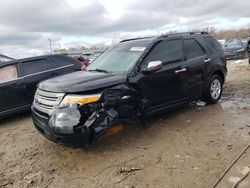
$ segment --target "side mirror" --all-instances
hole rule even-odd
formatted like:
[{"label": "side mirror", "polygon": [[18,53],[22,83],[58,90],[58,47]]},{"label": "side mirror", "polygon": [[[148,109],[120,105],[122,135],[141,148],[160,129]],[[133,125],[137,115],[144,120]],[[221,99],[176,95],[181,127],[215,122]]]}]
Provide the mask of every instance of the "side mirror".
[{"label": "side mirror", "polygon": [[156,71],[162,69],[163,65],[162,61],[152,61],[148,63],[147,67],[142,70],[143,73],[151,73]]}]

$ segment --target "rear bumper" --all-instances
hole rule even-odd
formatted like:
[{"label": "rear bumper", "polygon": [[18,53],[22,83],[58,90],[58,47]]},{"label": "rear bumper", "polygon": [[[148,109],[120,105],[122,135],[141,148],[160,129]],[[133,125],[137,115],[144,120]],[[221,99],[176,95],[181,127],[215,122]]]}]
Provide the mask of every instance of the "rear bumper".
[{"label": "rear bumper", "polygon": [[50,128],[48,123],[49,121],[49,117],[45,117],[36,112],[36,110],[32,107],[31,106],[32,118],[33,122],[35,127],[41,135],[54,142],[60,144],[78,146],[88,145],[89,137],[89,131],[85,130],[84,132],[72,134],[62,135],[55,134],[53,130]]}]

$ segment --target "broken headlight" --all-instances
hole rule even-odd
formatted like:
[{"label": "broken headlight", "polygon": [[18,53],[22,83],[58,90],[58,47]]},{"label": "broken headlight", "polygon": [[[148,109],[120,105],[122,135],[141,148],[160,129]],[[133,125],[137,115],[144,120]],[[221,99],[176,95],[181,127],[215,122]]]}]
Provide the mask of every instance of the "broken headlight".
[{"label": "broken headlight", "polygon": [[60,106],[63,106],[67,104],[79,104],[81,105],[90,103],[98,101],[101,97],[101,94],[94,94],[92,95],[66,95],[66,96],[61,103]]},{"label": "broken headlight", "polygon": [[74,126],[78,125],[80,122],[81,115],[78,109],[76,104],[69,104],[68,107],[63,108],[59,108],[55,110],[52,114],[51,119],[50,117],[49,123],[50,127],[58,134],[73,134],[74,132]]}]

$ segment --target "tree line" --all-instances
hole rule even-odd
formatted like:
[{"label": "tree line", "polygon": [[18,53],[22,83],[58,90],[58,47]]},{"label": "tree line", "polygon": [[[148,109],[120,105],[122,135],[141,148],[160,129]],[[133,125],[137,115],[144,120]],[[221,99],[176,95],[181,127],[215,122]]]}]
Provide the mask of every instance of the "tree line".
[{"label": "tree line", "polygon": [[202,30],[207,32],[213,35],[216,39],[220,40],[221,39],[226,39],[226,40],[235,38],[239,38],[250,37],[250,26],[246,28],[233,29],[227,30],[218,30],[214,27],[212,26],[208,26],[210,27],[206,27],[202,29]]}]

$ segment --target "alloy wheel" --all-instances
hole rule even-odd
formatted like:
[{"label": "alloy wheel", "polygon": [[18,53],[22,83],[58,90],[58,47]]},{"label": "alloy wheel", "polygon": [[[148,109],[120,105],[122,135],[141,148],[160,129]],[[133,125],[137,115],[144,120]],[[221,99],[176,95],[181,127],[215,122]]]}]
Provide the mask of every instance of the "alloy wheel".
[{"label": "alloy wheel", "polygon": [[219,79],[214,79],[211,84],[210,88],[210,92],[211,96],[214,100],[216,100],[220,97],[222,89],[222,87],[221,83]]}]

